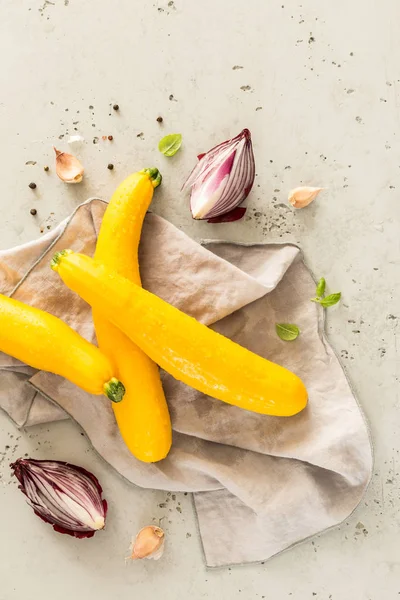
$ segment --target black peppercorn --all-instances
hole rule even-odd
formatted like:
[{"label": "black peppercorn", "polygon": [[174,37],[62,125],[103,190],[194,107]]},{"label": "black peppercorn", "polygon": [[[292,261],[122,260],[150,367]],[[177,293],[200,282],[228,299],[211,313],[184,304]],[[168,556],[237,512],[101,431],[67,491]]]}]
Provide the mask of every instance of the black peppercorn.
[{"label": "black peppercorn", "polygon": [[114,169],[114,165],[111,163],[109,163],[107,167],[109,170],[113,170]]},{"label": "black peppercorn", "polygon": [[47,166],[44,166],[44,171],[48,172],[49,170],[49,166],[45,165]]},{"label": "black peppercorn", "polygon": [[119,106],[118,104],[114,104],[113,107],[114,110],[117,111],[119,110]]},{"label": "black peppercorn", "polygon": [[158,119],[156,119],[158,123],[162,123],[163,122],[163,118],[160,116],[158,117],[156,118]]},{"label": "black peppercorn", "polygon": [[36,183],[32,182],[29,184],[29,188],[33,190],[34,188],[35,190],[37,186]]},{"label": "black peppercorn", "polygon": [[37,214],[37,210],[34,208],[33,207],[30,211],[30,214],[34,216]]},{"label": "black peppercorn", "polygon": [[109,135],[108,138],[109,141],[112,141],[113,140],[113,136],[111,135]]}]

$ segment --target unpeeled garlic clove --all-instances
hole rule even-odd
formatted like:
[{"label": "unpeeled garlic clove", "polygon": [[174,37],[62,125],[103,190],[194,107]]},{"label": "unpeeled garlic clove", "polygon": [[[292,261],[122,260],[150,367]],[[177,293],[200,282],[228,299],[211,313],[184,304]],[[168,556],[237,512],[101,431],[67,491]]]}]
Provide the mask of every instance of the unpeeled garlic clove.
[{"label": "unpeeled garlic clove", "polygon": [[84,169],[82,165],[78,159],[71,154],[64,152],[59,151],[54,146],[54,150],[56,155],[56,172],[59,178],[63,181],[67,183],[80,183],[83,178]]},{"label": "unpeeled garlic clove", "polygon": [[303,208],[309,205],[318,195],[324,188],[316,187],[309,187],[306,186],[302,187],[298,187],[290,191],[288,198],[290,204],[295,208]]},{"label": "unpeeled garlic clove", "polygon": [[164,549],[165,533],[160,527],[154,526],[146,526],[139,531],[134,541],[132,540],[131,549],[130,547],[131,554],[129,558],[133,560],[144,559],[144,558],[158,560],[162,556]]}]

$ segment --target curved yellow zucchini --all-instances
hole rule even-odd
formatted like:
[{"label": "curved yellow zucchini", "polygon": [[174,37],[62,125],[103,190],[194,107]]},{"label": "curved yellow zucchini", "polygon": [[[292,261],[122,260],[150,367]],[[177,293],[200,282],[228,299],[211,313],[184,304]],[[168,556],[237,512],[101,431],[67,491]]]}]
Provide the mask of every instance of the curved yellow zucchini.
[{"label": "curved yellow zucchini", "polygon": [[301,379],[286,369],[259,356],[212,330],[156,296],[117,274],[103,265],[86,256],[67,250],[55,254],[51,267],[57,271],[67,285],[118,327],[158,364],[177,379],[209,395],[239,407],[259,413],[280,416],[291,416],[301,411],[307,405],[307,391]]},{"label": "curved yellow zucchini", "polygon": [[[99,347],[110,359],[114,365],[117,375],[124,381],[126,392],[123,402],[113,405],[115,416],[122,436],[128,448],[136,458],[145,462],[154,462],[165,458],[171,448],[172,436],[170,417],[160,378],[158,366],[120,330],[101,314],[99,310],[93,309],[93,315]],[[154,187],[159,184],[161,177],[157,169],[149,169],[130,176],[122,182],[113,195],[103,217],[96,248],[95,259],[137,284],[141,285],[138,260],[138,249],[144,217],[153,197]]]},{"label": "curved yellow zucchini", "polygon": [[121,402],[124,392],[124,386],[114,376],[112,365],[106,356],[96,347],[83,338],[65,323],[56,317],[46,312],[0,294],[0,350],[37,369],[51,372],[63,376],[84,390],[92,394],[105,394],[114,402]]}]

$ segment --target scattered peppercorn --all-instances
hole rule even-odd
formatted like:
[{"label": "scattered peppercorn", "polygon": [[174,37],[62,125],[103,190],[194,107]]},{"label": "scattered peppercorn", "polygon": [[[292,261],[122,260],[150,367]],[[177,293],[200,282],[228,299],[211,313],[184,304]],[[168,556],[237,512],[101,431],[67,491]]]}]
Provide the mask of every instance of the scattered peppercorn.
[{"label": "scattered peppercorn", "polygon": [[114,104],[113,107],[114,110],[117,111],[119,110],[119,106],[118,104]]},{"label": "scattered peppercorn", "polygon": [[37,214],[37,210],[34,208],[33,207],[30,211],[30,214],[34,216]]},{"label": "scattered peppercorn", "polygon": [[44,166],[44,171],[48,172],[49,170],[49,166],[45,165],[47,166]]},{"label": "scattered peppercorn", "polygon": [[158,119],[156,119],[158,123],[162,123],[163,122],[163,118],[160,116],[158,117],[156,118]]},{"label": "scattered peppercorn", "polygon": [[49,225],[47,225],[47,229],[50,230],[51,228],[51,226]]},{"label": "scattered peppercorn", "polygon": [[109,135],[108,138],[109,141],[112,141],[113,140],[113,136],[111,135]]},{"label": "scattered peppercorn", "polygon": [[109,170],[113,170],[114,169],[114,165],[111,163],[109,163],[107,167]]},{"label": "scattered peppercorn", "polygon": [[35,190],[37,186],[36,183],[32,182],[29,184],[29,188],[33,190],[34,188]]}]

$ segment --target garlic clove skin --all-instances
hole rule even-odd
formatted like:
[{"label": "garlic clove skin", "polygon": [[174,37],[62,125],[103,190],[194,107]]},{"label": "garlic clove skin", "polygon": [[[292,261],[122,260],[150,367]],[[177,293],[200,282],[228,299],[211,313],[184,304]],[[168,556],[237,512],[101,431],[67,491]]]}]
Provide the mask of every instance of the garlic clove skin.
[{"label": "garlic clove skin", "polygon": [[298,187],[290,191],[288,197],[288,201],[295,209],[307,207],[318,195],[324,188],[316,187],[311,187],[305,186],[303,187]]},{"label": "garlic clove skin", "polygon": [[131,553],[130,557],[132,560],[145,559],[143,558],[156,560],[160,559],[164,551],[165,533],[160,527],[152,526],[146,526],[139,531],[136,537],[132,542],[130,549]]},{"label": "garlic clove skin", "polygon": [[56,172],[59,178],[63,181],[67,183],[80,183],[83,178],[84,169],[82,165],[78,159],[71,154],[59,151],[54,146],[54,150],[56,155]]}]

